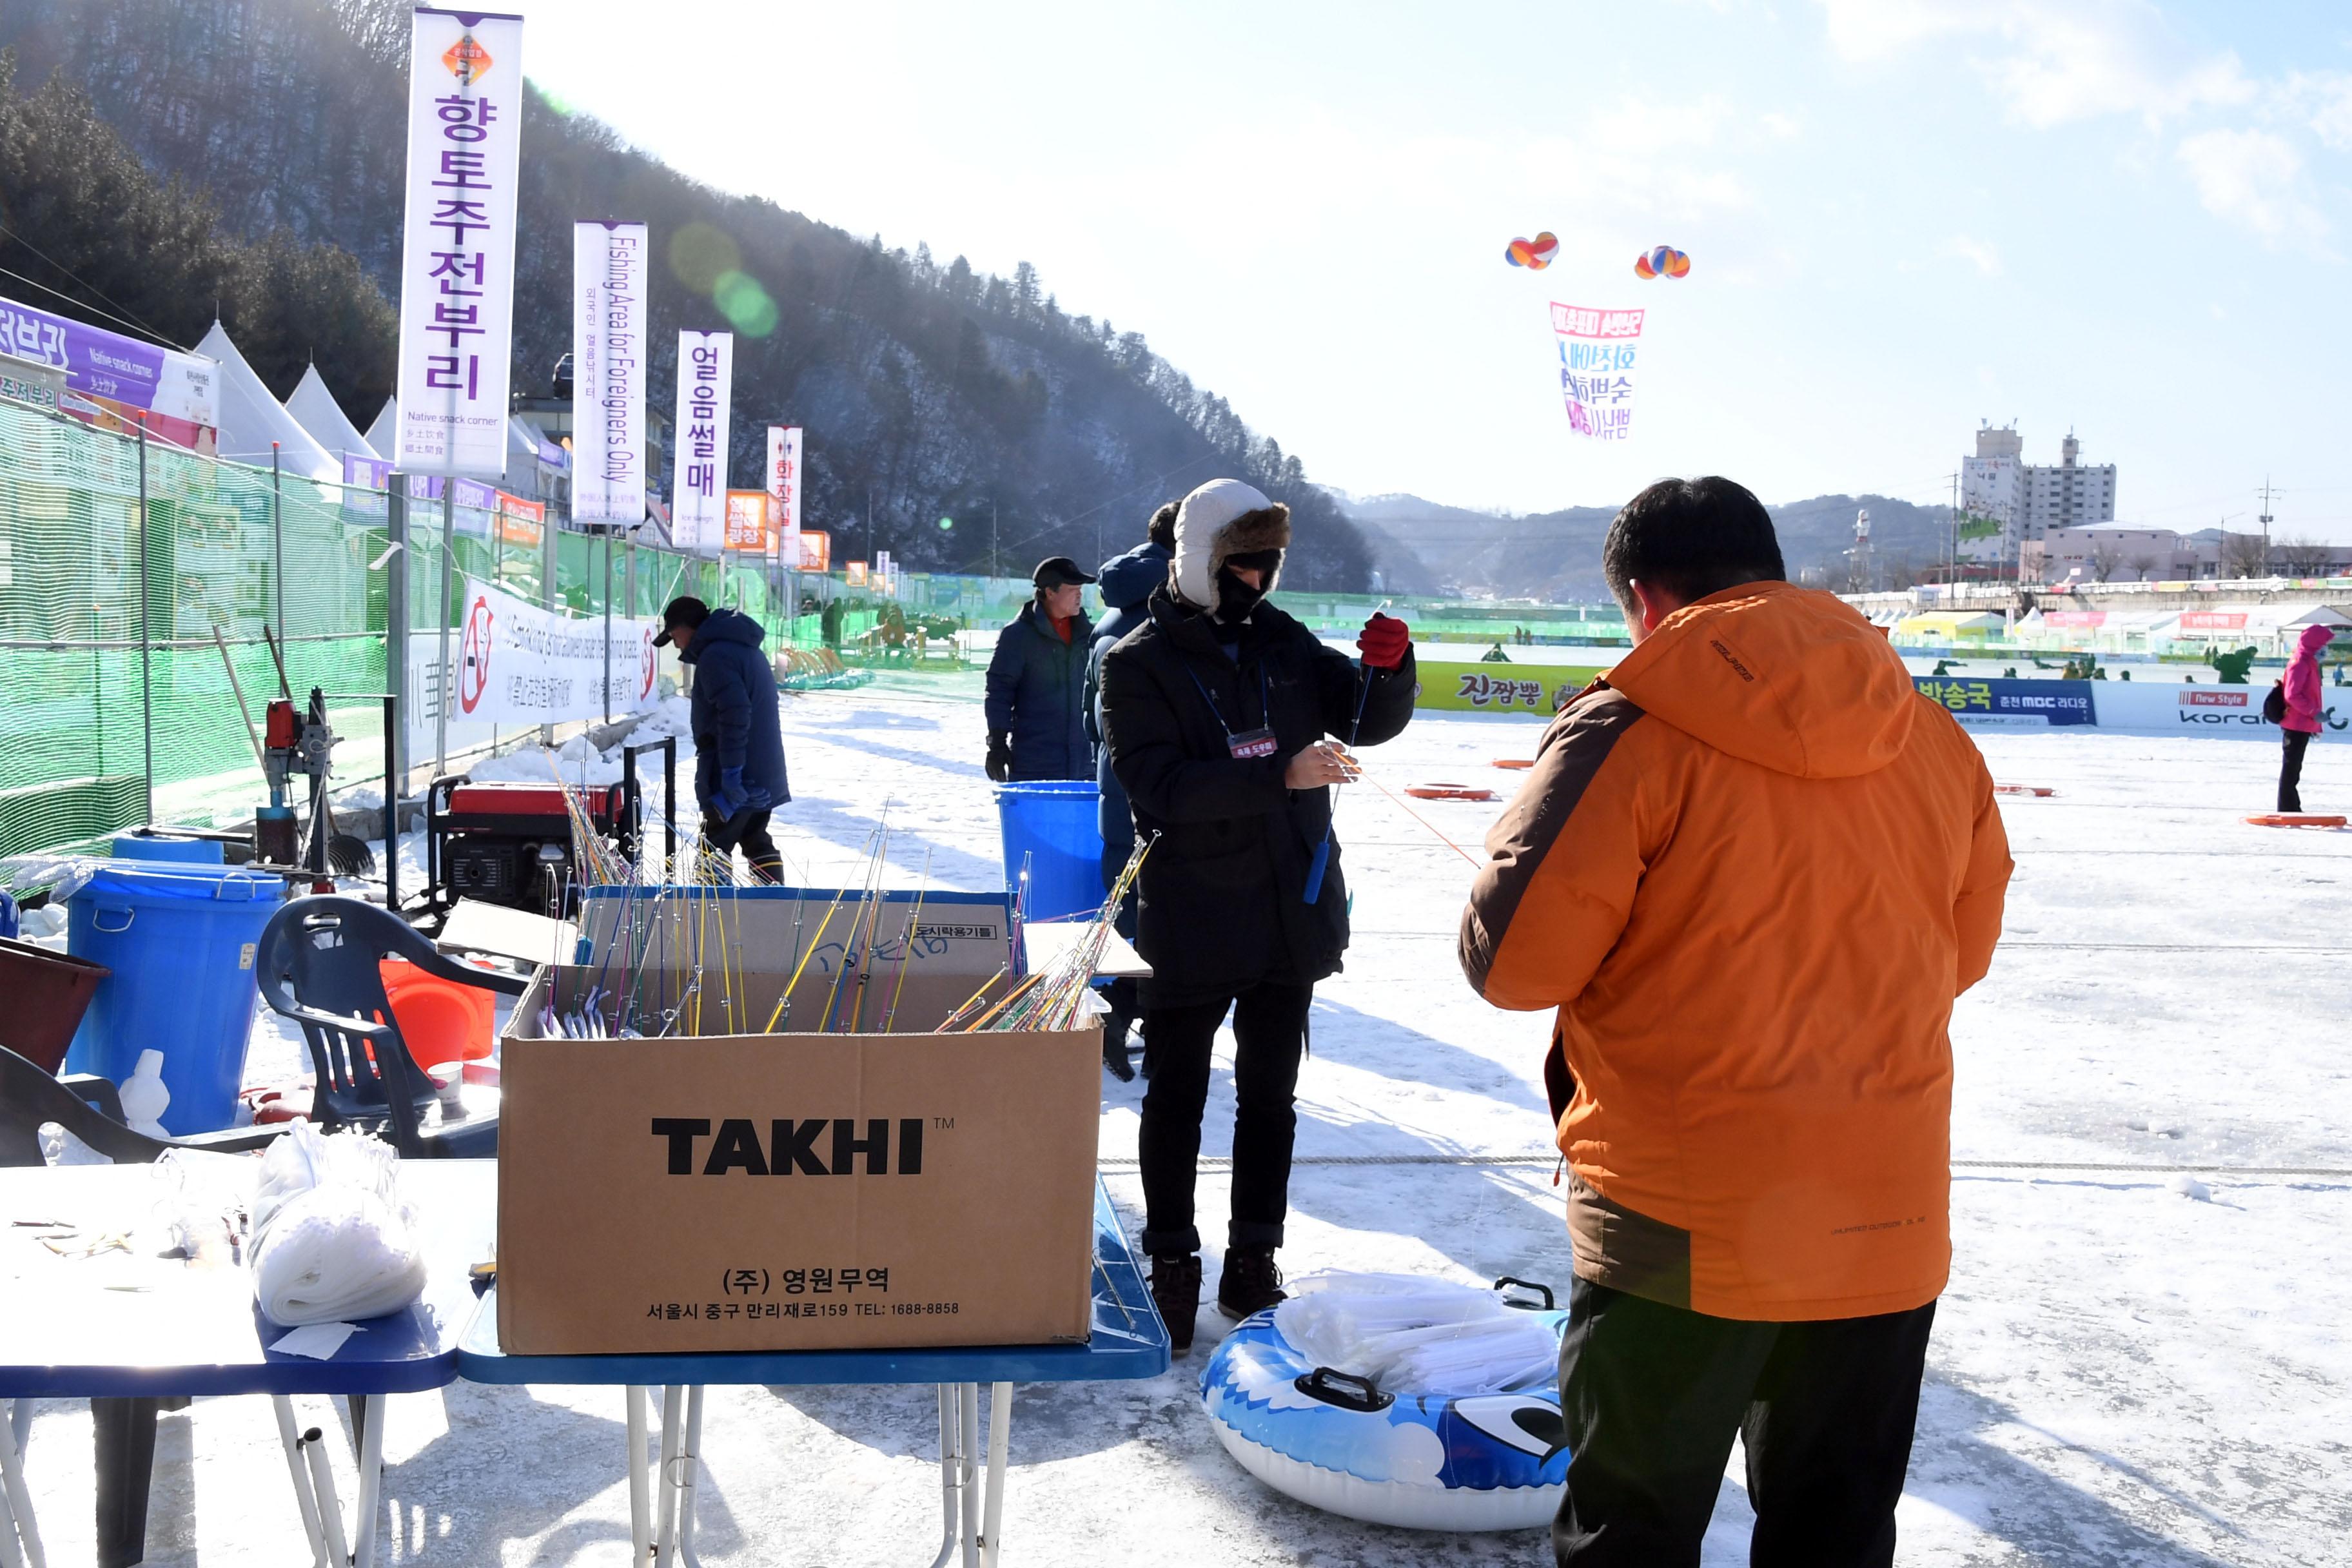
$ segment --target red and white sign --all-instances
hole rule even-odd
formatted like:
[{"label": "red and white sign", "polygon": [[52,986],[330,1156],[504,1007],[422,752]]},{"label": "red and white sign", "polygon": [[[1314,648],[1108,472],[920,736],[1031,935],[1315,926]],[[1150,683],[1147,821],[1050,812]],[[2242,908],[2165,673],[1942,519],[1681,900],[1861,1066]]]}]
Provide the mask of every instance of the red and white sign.
[{"label": "red and white sign", "polygon": [[727,551],[764,552],[769,535],[767,518],[770,508],[768,496],[761,490],[731,489],[727,494],[722,547]]},{"label": "red and white sign", "polygon": [[764,489],[770,501],[766,553],[770,559],[790,563],[800,560],[803,428],[772,425],[768,427],[768,452]]},{"label": "red and white sign", "polygon": [[1639,372],[1639,342],[1644,312],[1640,310],[1609,310],[1553,302],[1550,307],[1558,350],[1559,385],[1570,427],[1577,435],[1591,440],[1616,442],[1629,438]]},{"label": "red and white sign", "polygon": [[[484,581],[468,576],[457,660],[453,719],[520,727],[600,717],[605,710],[632,711],[652,705],[656,666],[653,639],[658,628],[653,619],[568,616],[535,606]],[[608,668],[613,688],[607,703],[605,687]]]},{"label": "red and white sign", "polygon": [[2248,622],[2245,612],[2202,612],[2191,611],[2181,614],[2177,628],[2183,631],[2243,631]]}]

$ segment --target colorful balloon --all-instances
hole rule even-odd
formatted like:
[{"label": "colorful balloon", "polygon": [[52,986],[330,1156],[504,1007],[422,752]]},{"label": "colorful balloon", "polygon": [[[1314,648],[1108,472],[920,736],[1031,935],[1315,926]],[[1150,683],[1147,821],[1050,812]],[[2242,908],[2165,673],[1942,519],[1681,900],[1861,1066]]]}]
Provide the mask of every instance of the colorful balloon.
[{"label": "colorful balloon", "polygon": [[1532,241],[1517,237],[1507,245],[1505,255],[1507,262],[1513,266],[1539,270],[1549,267],[1556,257],[1558,247],[1557,238],[1551,232],[1540,232]]},{"label": "colorful balloon", "polygon": [[1661,245],[1638,257],[1634,265],[1637,277],[1647,279],[1663,276],[1679,279],[1687,275],[1690,263],[1686,254],[1671,247]]}]

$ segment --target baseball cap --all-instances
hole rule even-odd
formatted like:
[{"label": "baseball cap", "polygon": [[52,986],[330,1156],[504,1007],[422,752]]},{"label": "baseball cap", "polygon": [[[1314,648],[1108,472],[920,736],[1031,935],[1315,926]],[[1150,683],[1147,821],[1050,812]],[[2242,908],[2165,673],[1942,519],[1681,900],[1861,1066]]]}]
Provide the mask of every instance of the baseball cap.
[{"label": "baseball cap", "polygon": [[1039,588],[1053,588],[1073,584],[1090,584],[1097,581],[1096,577],[1082,571],[1072,559],[1065,556],[1055,556],[1041,561],[1033,574],[1033,584]]},{"label": "baseball cap", "polygon": [[663,611],[663,630],[653,638],[656,646],[669,646],[672,641],[672,631],[677,627],[698,628],[706,621],[709,614],[709,606],[702,601],[693,596],[679,596],[669,602]]}]

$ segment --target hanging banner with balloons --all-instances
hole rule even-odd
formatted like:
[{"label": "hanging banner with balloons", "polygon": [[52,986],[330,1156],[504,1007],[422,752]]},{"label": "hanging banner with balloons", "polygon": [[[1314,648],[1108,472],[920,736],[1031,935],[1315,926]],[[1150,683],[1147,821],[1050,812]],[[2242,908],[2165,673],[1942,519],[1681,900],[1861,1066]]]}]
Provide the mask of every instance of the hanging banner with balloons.
[{"label": "hanging banner with balloons", "polygon": [[1588,439],[1622,442],[1630,437],[1639,365],[1638,352],[1644,310],[1583,307],[1553,302],[1550,307],[1559,354],[1561,395],[1572,430]]}]

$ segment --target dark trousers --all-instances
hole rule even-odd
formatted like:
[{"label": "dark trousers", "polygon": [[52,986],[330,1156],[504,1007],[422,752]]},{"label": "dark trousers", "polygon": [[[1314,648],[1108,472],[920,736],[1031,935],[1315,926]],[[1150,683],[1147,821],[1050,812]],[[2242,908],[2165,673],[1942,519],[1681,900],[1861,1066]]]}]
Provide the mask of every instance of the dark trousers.
[{"label": "dark trousers", "polygon": [[2308,732],[2286,729],[2283,733],[2283,752],[2276,808],[2281,813],[2300,814],[2303,810],[2299,789],[2299,782],[2305,752],[2312,737]]},{"label": "dark trousers", "polygon": [[1189,1256],[1202,1245],[1193,1219],[1195,1179],[1214,1036],[1231,1005],[1236,1046],[1234,1080],[1237,1101],[1228,1244],[1235,1247],[1281,1246],[1295,1125],[1294,1098],[1312,990],[1310,985],[1260,984],[1231,998],[1185,1006],[1147,1008],[1143,1024],[1154,1071],[1140,1112],[1139,1161],[1147,1210],[1142,1243],[1149,1257]]},{"label": "dark trousers", "polygon": [[748,809],[724,820],[705,810],[701,837],[711,855],[730,861],[737,847],[742,847],[756,879],[772,884],[782,881],[782,860],[779,849],[767,830],[772,813],[769,809]]},{"label": "dark trousers", "polygon": [[1560,1358],[1564,1438],[1570,1451],[1566,1497],[1553,1526],[1554,1551],[1562,1568],[1696,1568],[1736,1432],[1745,1439],[1748,1490],[1757,1516],[1751,1543],[1750,1568],[1887,1568],[1895,1557],[1895,1510],[1906,1479],[1934,1305],[1882,1316],[1795,1323],[1751,1322],[1708,1317],[1578,1279]]}]

